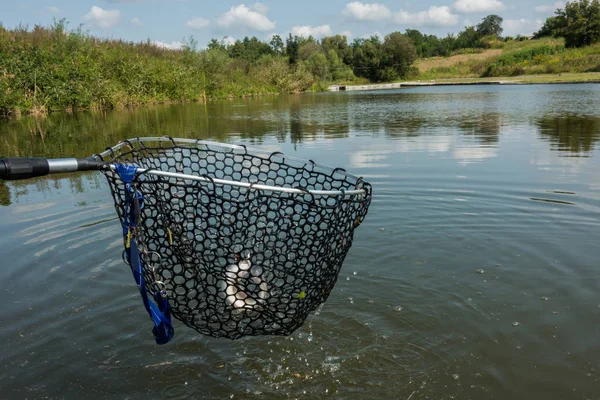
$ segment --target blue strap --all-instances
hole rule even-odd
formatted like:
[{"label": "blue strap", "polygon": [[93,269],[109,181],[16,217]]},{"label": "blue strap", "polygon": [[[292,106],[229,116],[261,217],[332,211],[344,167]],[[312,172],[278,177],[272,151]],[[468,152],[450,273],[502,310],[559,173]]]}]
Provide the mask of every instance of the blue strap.
[{"label": "blue strap", "polygon": [[153,333],[157,344],[165,344],[169,342],[174,335],[174,330],[171,323],[171,316],[170,309],[166,293],[159,292],[151,294],[155,302],[150,301],[147,293],[143,271],[143,261],[140,256],[135,239],[132,236],[135,226],[136,214],[143,206],[143,197],[141,193],[137,193],[137,203],[132,196],[137,192],[131,187],[131,183],[135,176],[138,167],[125,165],[116,165],[117,172],[125,184],[125,205],[123,227],[123,234],[125,242],[125,248],[127,260],[131,268],[132,273],[140,292],[144,305],[154,324]]}]

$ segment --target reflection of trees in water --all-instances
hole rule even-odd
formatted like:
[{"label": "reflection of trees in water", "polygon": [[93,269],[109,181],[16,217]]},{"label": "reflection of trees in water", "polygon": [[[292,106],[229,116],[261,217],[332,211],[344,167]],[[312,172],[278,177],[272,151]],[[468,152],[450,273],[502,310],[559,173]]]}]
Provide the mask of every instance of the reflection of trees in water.
[{"label": "reflection of trees in water", "polygon": [[289,117],[290,139],[293,144],[308,140],[314,140],[319,137],[334,138],[349,137],[350,128],[348,124],[348,102],[346,96],[338,96],[301,95],[290,97],[289,108]]},{"label": "reflection of trees in water", "polygon": [[[61,174],[55,174],[44,177],[22,180],[11,181],[12,193],[12,198],[11,200],[9,189],[4,181],[0,181],[0,205],[11,205],[12,201],[19,202],[20,197],[26,197],[32,193],[49,193],[53,195],[66,193],[71,194],[78,194],[83,193],[91,189],[99,189],[105,182],[105,177],[99,172],[89,171],[84,172]],[[6,189],[6,198],[9,203],[4,204],[5,198],[5,187]]]},{"label": "reflection of trees in water", "polygon": [[458,127],[464,135],[473,136],[480,144],[495,145],[498,143],[501,124],[500,119],[500,114],[496,113],[484,113],[474,116],[466,117],[459,122]]},{"label": "reflection of trees in water", "polygon": [[11,197],[10,190],[8,186],[4,181],[0,181],[0,206],[7,206],[11,205]]},{"label": "reflection of trees in water", "polygon": [[423,132],[423,128],[429,124],[428,120],[421,116],[405,115],[403,116],[399,116],[395,118],[389,118],[383,121],[379,121],[379,127],[383,127],[384,131],[386,135],[393,138],[398,137],[413,137],[420,136]]},{"label": "reflection of trees in water", "polygon": [[566,151],[578,155],[584,155],[594,150],[595,145],[600,141],[600,118],[591,116],[570,114],[561,116],[548,116],[540,118],[535,121],[539,133],[542,138],[551,142],[551,150]]},{"label": "reflection of trees in water", "polygon": [[230,138],[260,142],[266,137],[273,137],[280,141],[286,141],[289,133],[295,142],[322,135],[328,137],[347,137],[349,133],[347,104],[347,96],[307,95],[290,95],[286,96],[269,96],[202,103],[165,105],[125,110],[52,114],[43,118],[24,117],[0,123],[0,147],[5,155],[16,157],[87,157],[128,138],[150,136],[166,136],[224,141]]}]

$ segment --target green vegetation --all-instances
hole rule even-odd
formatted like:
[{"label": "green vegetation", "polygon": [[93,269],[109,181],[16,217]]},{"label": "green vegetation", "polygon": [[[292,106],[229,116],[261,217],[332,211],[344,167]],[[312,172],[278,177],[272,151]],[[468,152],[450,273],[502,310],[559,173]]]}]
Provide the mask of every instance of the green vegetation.
[{"label": "green vegetation", "polygon": [[0,23],[0,115],[25,113],[42,114],[50,111],[121,108],[135,105],[174,102],[206,101],[210,99],[325,90],[329,84],[358,84],[370,82],[387,82],[403,79],[429,79],[513,76],[528,74],[600,72],[600,0],[581,0],[569,3],[550,17],[536,35],[537,39],[501,37],[503,19],[497,15],[488,15],[476,26],[467,27],[457,34],[439,38],[410,28],[403,33],[393,32],[384,37],[358,38],[349,43],[345,36],[337,35],[318,40],[289,35],[285,40],[276,34],[268,43],[253,37],[226,44],[213,38],[206,49],[199,50],[197,41],[190,37],[181,50],[170,50],[158,47],[149,41],[137,44],[118,40],[97,39],[80,29],[68,30],[64,20],[56,22],[50,27],[4,29]]},{"label": "green vegetation", "polygon": [[[162,49],[149,42],[136,44],[115,40],[101,40],[88,35],[80,29],[68,31],[63,20],[48,28],[37,26],[32,30],[21,28],[6,30],[0,24],[0,114],[28,112],[37,113],[60,110],[120,108],[133,105],[179,101],[203,101],[209,98],[237,97],[260,94],[306,91],[314,84],[314,78],[302,64],[291,68],[285,58],[268,55],[253,62],[248,61],[255,54],[244,54],[245,58],[233,57],[221,49],[195,50],[197,44],[192,38],[181,51]],[[231,50],[237,51],[239,46]]]},{"label": "green vegetation", "polygon": [[600,0],[580,0],[569,2],[566,4],[564,9],[556,9],[554,17],[548,18],[543,26],[534,36],[536,38],[551,36],[565,38],[565,47],[581,47],[591,45],[600,41]]},{"label": "green vegetation", "polygon": [[[495,50],[469,56],[459,56],[446,59],[432,59],[418,64],[420,72],[415,78],[425,80],[455,78],[504,77],[524,75],[600,72],[600,43],[580,48],[566,48],[564,38],[544,38],[538,40],[514,41],[506,42],[501,51]],[[455,63],[450,62],[453,58],[457,59]]]},{"label": "green vegetation", "polygon": [[382,41],[377,37],[355,40],[350,46],[345,36],[326,37],[319,41],[312,38],[288,37],[285,43],[280,36],[274,36],[269,44],[254,38],[244,38],[229,46],[212,39],[206,50],[197,50],[198,43],[192,38],[187,40],[182,50],[166,50],[148,42],[135,44],[118,40],[104,40],[90,36],[81,29],[67,30],[65,21],[58,21],[48,28],[36,26],[31,31],[26,28],[6,29],[0,25],[0,114],[39,113],[60,110],[101,109],[120,108],[134,105],[171,102],[204,101],[210,99],[267,94],[290,93],[314,90],[325,90],[328,82],[351,82],[392,80],[405,76],[417,55],[410,39],[397,32],[390,34]]}]

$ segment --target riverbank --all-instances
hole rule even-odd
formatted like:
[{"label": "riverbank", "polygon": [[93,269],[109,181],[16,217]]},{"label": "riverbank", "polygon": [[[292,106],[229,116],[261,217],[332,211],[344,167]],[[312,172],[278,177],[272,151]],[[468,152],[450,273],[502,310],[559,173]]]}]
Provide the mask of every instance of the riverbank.
[{"label": "riverbank", "polygon": [[420,80],[381,84],[353,85],[333,85],[328,87],[328,91],[348,91],[379,90],[394,89],[425,86],[448,86],[471,85],[514,85],[535,84],[600,83],[600,72],[587,72],[585,73],[542,74],[538,75],[526,75],[510,77],[494,78],[470,78],[436,79],[424,81]]}]

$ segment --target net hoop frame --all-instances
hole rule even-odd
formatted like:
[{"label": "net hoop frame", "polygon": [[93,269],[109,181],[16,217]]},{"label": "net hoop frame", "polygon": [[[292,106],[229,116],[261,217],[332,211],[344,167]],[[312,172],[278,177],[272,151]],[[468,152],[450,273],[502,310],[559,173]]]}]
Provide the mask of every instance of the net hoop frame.
[{"label": "net hoop frame", "polygon": [[[100,153],[93,156],[96,160],[103,160],[107,157],[114,158],[115,153],[127,146],[132,150],[135,144],[143,144],[147,142],[169,143],[175,146],[180,145],[194,145],[200,150],[226,150],[230,153],[244,155],[250,151],[255,155],[262,155],[269,159],[277,157],[284,161],[293,161],[304,164],[298,166],[299,170],[310,164],[313,167],[317,167],[322,170],[329,170],[332,177],[336,174],[357,180],[357,184],[364,181],[358,177],[348,173],[343,168],[334,168],[313,162],[314,161],[292,156],[287,156],[280,152],[269,152],[258,148],[232,144],[220,143],[198,139],[175,138],[164,136],[162,137],[147,137],[126,139]],[[215,178],[180,173],[168,172],[154,169],[138,168],[137,173],[194,181],[204,182],[214,184],[236,186],[254,190],[294,194],[304,194],[308,193],[314,196],[354,196],[367,195],[370,189],[360,188],[353,190],[315,190],[266,185],[261,184]],[[115,170],[115,165],[108,165],[111,169]]]}]

